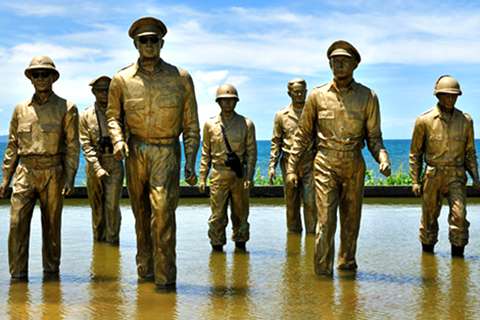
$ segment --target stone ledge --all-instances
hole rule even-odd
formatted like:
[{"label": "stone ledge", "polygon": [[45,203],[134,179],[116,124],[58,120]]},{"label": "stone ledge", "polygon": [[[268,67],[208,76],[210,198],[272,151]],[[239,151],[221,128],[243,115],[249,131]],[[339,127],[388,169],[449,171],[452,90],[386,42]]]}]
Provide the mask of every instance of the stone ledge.
[{"label": "stone ledge", "polygon": [[[415,197],[411,190],[411,186],[366,186],[364,192],[364,197],[387,198],[411,198]],[[256,186],[251,191],[251,197],[258,198],[281,198],[284,196],[283,191],[283,186]],[[208,198],[209,187],[206,193],[200,193],[198,187],[182,186],[180,188],[180,196],[183,198]],[[73,195],[67,198],[87,198],[87,194],[86,187],[76,187]],[[467,189],[467,197],[480,197],[480,192],[469,186]],[[124,187],[122,197],[124,198],[128,198],[128,192],[126,187]]]},{"label": "stone ledge", "polygon": [[[376,198],[413,198],[415,197],[412,192],[410,186],[366,186],[364,192],[364,197],[369,198],[369,197]],[[256,198],[281,198],[284,196],[283,191],[283,186],[255,186],[251,191],[251,197]],[[207,193],[200,193],[198,187],[182,186],[180,188],[180,198],[207,198],[209,194],[209,188],[207,187]],[[75,187],[74,194],[66,198],[83,199],[87,199],[87,192],[86,187]],[[480,197],[480,191],[473,189],[470,185],[467,188],[467,197]],[[123,187],[122,198],[128,198],[128,192],[126,187]],[[7,197],[10,197],[11,191],[11,187],[7,192]]]}]

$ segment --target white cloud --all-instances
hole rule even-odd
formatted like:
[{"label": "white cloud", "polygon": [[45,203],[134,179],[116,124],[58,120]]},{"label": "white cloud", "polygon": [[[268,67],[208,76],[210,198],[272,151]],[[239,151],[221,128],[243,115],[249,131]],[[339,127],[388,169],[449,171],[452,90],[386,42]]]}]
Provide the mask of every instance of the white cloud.
[{"label": "white cloud", "polygon": [[[220,111],[214,101],[215,91],[220,83],[230,82],[239,87],[242,101],[258,101],[272,106],[260,110],[255,104],[243,106],[245,112],[268,113],[284,96],[284,83],[261,83],[252,89],[253,75],[279,75],[287,80],[292,77],[325,78],[329,68],[325,53],[329,44],[336,39],[345,39],[357,46],[362,56],[362,64],[405,64],[422,66],[436,64],[480,64],[480,9],[459,7],[455,10],[433,2],[397,1],[392,2],[357,0],[349,2],[330,0],[327,8],[312,4],[304,11],[272,6],[263,8],[227,7],[199,11],[186,5],[163,6],[150,2],[135,3],[120,1],[116,4],[81,2],[63,2],[55,1],[10,3],[0,4],[2,8],[21,16],[29,15],[39,19],[48,19],[52,16],[66,24],[74,23],[67,28],[36,30],[35,41],[25,41],[30,35],[19,30],[16,39],[22,39],[21,43],[0,47],[0,67],[4,76],[0,80],[3,114],[7,113],[13,104],[29,96],[32,91],[30,83],[23,75],[23,71],[34,54],[51,54],[61,73],[61,79],[54,85],[57,92],[81,106],[89,104],[93,98],[87,83],[100,74],[112,74],[137,58],[137,53],[126,33],[132,20],[142,15],[154,15],[164,19],[169,30],[162,56],[169,62],[184,67],[191,72],[195,82],[201,122]],[[389,127],[399,126],[397,119],[385,117]],[[273,97],[271,92],[277,92],[282,98]],[[25,23],[25,19],[18,18],[19,23]],[[42,25],[48,25],[48,20],[43,20]]]}]

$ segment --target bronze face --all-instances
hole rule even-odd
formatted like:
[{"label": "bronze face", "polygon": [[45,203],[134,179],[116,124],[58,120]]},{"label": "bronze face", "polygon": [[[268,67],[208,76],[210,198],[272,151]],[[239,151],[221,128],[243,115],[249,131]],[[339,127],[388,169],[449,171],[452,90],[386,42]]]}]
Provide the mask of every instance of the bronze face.
[{"label": "bronze face", "polygon": [[235,108],[237,103],[237,99],[235,98],[220,98],[216,100],[222,110],[222,112],[230,113],[234,111]]},{"label": "bronze face", "polygon": [[437,96],[440,105],[448,110],[452,110],[454,107],[456,103],[458,96],[457,94],[442,93],[438,93]]},{"label": "bronze face", "polygon": [[103,79],[98,81],[94,84],[92,88],[92,92],[94,95],[97,103],[101,106],[106,106],[108,102],[108,92],[109,88],[110,80],[103,80]]},{"label": "bronze face", "polygon": [[297,107],[303,107],[303,106],[305,102],[307,92],[306,85],[300,83],[296,83],[291,86],[289,86],[288,94],[291,98],[292,99],[292,103]]},{"label": "bronze face", "polygon": [[136,37],[134,41],[135,42],[135,46],[139,52],[140,58],[150,59],[154,59],[160,57],[160,50],[163,46],[164,40],[156,35],[146,35],[144,36]]},{"label": "bronze face", "polygon": [[52,90],[52,86],[55,81],[55,76],[51,70],[47,69],[38,69],[30,71],[30,78],[36,92],[47,92]]},{"label": "bronze face", "polygon": [[335,79],[343,79],[347,78],[352,77],[353,73],[353,72],[356,68],[358,64],[357,63],[353,57],[343,56],[338,55],[340,56],[332,56],[330,59],[330,67],[333,73]]}]

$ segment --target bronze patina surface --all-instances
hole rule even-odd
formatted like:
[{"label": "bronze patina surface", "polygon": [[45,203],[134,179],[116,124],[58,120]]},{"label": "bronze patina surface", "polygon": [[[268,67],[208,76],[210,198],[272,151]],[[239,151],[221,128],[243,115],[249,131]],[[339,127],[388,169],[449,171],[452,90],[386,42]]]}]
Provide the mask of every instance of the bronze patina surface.
[{"label": "bronze patina surface", "polygon": [[61,216],[64,196],[72,193],[79,155],[78,128],[78,113],[75,105],[56,95],[52,90],[53,83],[60,77],[52,60],[45,56],[38,56],[33,58],[25,73],[36,89],[32,98],[16,106],[10,123],[8,144],[5,153],[3,164],[3,179],[0,189],[0,195],[3,197],[13,175],[13,192],[11,196],[10,227],[8,244],[9,252],[9,267],[12,278],[28,278],[28,261],[30,225],[35,203],[39,199],[42,218],[43,266],[44,274],[57,275],[59,271],[61,248]]},{"label": "bronze patina surface", "polygon": [[291,150],[287,170],[287,183],[297,185],[298,181],[297,171],[301,156],[309,147],[312,140],[316,141],[317,153],[314,160],[314,175],[318,216],[314,260],[315,272],[319,275],[333,275],[334,239],[337,221],[337,207],[340,211],[340,248],[338,256],[338,269],[355,270],[357,266],[355,257],[357,240],[359,232],[365,173],[365,164],[361,151],[366,141],[369,151],[379,164],[380,172],[386,176],[390,175],[390,164],[387,152],[383,144],[380,123],[380,113],[378,100],[374,91],[353,80],[353,72],[360,61],[360,53],[347,41],[336,41],[330,47],[327,54],[334,77],[333,81],[312,90],[308,97],[295,134],[293,146]]},{"label": "bronze patina surface", "polygon": [[[271,142],[271,152],[268,172],[270,184],[273,184],[273,180],[276,174],[276,167],[279,161],[282,172],[283,181],[286,182],[286,169],[290,153],[293,146],[293,138],[301,115],[304,107],[307,90],[307,86],[305,80],[301,79],[293,79],[288,82],[288,94],[291,99],[291,104],[276,113],[274,118],[273,131]],[[301,157],[299,165],[297,166],[298,186],[284,183],[284,191],[286,206],[287,228],[289,232],[302,232],[301,209],[301,205],[303,202],[303,210],[305,229],[307,233],[315,233],[317,217],[315,202],[315,192],[313,180],[313,162],[315,155],[315,148],[313,140]]]},{"label": "bronze patina surface", "polygon": [[[452,255],[463,256],[464,247],[468,242],[469,235],[468,233],[469,223],[466,217],[466,171],[472,176],[474,186],[478,189],[480,185],[474,139],[473,120],[469,115],[455,108],[457,97],[462,94],[459,83],[453,77],[446,75],[440,77],[436,83],[434,93],[438,99],[437,105],[417,118],[412,137],[410,153],[410,173],[413,183],[412,190],[418,196],[422,195],[422,215],[420,227],[420,239],[424,251],[433,252],[433,248],[438,239],[438,220],[444,196],[448,199],[449,209],[448,221],[449,225],[449,237],[452,247]],[[426,165],[425,170],[423,166],[424,161]]]},{"label": "bronze patina surface", "polygon": [[[210,119],[205,123],[203,131],[203,139],[199,186],[201,191],[205,191],[207,177],[211,168],[210,185],[210,204],[212,212],[208,222],[209,226],[208,236],[213,247],[219,250],[226,242],[225,229],[228,223],[227,213],[229,201],[231,205],[231,218],[233,230],[232,239],[240,249],[244,248],[245,244],[249,239],[249,225],[248,221],[249,209],[249,192],[253,184],[253,179],[257,157],[257,150],[254,125],[252,121],[238,114],[234,110],[239,99],[236,88],[227,84],[219,87],[217,91],[216,100],[221,109],[221,113],[215,117]],[[229,148],[239,159],[238,163],[240,176],[226,162],[228,156]]]},{"label": "bronze patina surface", "polygon": [[121,214],[119,206],[119,201],[121,197],[124,174],[123,164],[121,160],[115,159],[113,153],[113,146],[107,128],[107,123],[105,114],[108,100],[108,90],[111,79],[106,76],[102,76],[89,83],[92,88],[92,92],[95,96],[95,104],[81,113],[79,126],[80,134],[80,140],[85,158],[87,162],[86,168],[87,178],[87,188],[88,196],[92,212],[92,224],[93,236],[96,241],[104,241],[114,244],[118,244],[119,238],[121,219]]},{"label": "bronze patina surface", "polygon": [[195,160],[198,149],[200,136],[196,101],[192,79],[188,72],[165,62],[160,57],[160,50],[163,46],[166,29],[163,23],[156,18],[146,17],[135,21],[130,29],[129,34],[133,39],[140,56],[136,63],[124,68],[114,76],[110,85],[107,112],[108,129],[114,146],[114,153],[118,160],[126,156],[126,165],[127,181],[132,208],[136,219],[137,249],[137,270],[140,278],[148,280],[153,278],[159,288],[172,287],[176,284],[176,232],[175,213],[179,196],[180,162],[180,150],[179,137],[182,133],[186,160],[185,169],[186,181],[192,185],[196,183]]}]

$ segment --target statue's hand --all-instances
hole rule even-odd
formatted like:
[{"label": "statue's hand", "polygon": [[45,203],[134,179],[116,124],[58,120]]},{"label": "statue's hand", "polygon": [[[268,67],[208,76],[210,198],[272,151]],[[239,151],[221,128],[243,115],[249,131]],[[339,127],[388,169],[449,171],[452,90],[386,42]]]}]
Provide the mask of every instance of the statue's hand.
[{"label": "statue's hand", "polygon": [[105,169],[101,168],[99,169],[95,172],[96,176],[98,179],[102,179],[109,176],[109,174]]},{"label": "statue's hand", "polygon": [[205,193],[206,189],[206,182],[204,181],[200,181],[199,183],[199,187],[198,187],[200,192],[203,193]]},{"label": "statue's hand", "polygon": [[117,141],[119,142],[115,143],[113,152],[116,160],[121,160],[125,158],[128,158],[129,154],[129,149],[127,144],[123,141]]},{"label": "statue's hand", "polygon": [[412,187],[412,191],[417,197],[421,195],[422,191],[421,189],[421,185],[419,184],[413,184]]},{"label": "statue's hand", "polygon": [[268,170],[269,184],[272,185],[273,185],[274,181],[276,175],[275,168],[271,168]]},{"label": "statue's hand", "polygon": [[379,168],[380,173],[387,177],[391,175],[391,167],[390,163],[385,161],[380,163]]}]

